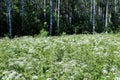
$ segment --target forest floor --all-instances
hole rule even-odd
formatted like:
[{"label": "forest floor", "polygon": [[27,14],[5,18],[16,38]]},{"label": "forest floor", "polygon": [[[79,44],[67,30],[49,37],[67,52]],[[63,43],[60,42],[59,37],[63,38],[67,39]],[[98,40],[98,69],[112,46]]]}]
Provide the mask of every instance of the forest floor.
[{"label": "forest floor", "polygon": [[57,37],[43,37],[35,38],[30,36],[20,37],[21,38],[7,39],[9,38],[0,39],[0,80],[120,80],[120,34],[99,34],[91,35],[84,34],[80,35],[63,36]]}]

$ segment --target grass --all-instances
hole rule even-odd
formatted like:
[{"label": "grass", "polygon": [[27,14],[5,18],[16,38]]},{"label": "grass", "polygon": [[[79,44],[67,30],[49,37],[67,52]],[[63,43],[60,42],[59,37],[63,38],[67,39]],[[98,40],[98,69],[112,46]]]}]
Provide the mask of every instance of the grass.
[{"label": "grass", "polygon": [[11,40],[7,38],[1,39],[0,40],[0,80],[120,80],[120,52],[120,35],[118,34],[101,34],[89,35],[85,34],[87,35],[73,35],[69,36],[53,37],[43,37],[35,38],[28,36],[17,38],[15,38]]}]

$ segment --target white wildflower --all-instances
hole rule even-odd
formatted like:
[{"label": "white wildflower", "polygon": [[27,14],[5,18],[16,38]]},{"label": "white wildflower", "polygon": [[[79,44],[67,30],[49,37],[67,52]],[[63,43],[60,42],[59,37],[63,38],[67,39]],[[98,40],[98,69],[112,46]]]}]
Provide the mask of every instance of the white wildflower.
[{"label": "white wildflower", "polygon": [[101,55],[99,54],[103,54],[100,52],[96,52],[96,54]]},{"label": "white wildflower", "polygon": [[88,80],[88,78],[84,78],[83,80]]},{"label": "white wildflower", "polygon": [[120,77],[117,77],[113,80],[120,80]]},{"label": "white wildflower", "polygon": [[106,76],[106,78],[109,78],[111,76]]},{"label": "white wildflower", "polygon": [[108,71],[104,69],[103,72],[103,74],[107,74],[108,72]]},{"label": "white wildflower", "polygon": [[119,54],[119,52],[117,51],[115,51],[112,53]]},{"label": "white wildflower", "polygon": [[113,72],[115,71],[115,67],[111,67],[113,68],[109,69]]},{"label": "white wildflower", "polygon": [[17,72],[13,70],[9,71],[4,71],[3,73],[2,80],[21,80],[19,79],[25,80],[25,78],[21,75],[23,74],[20,74]]},{"label": "white wildflower", "polygon": [[69,60],[69,64],[71,64],[71,66],[75,66],[76,65],[76,61],[75,60],[71,60],[70,62]]},{"label": "white wildflower", "polygon": [[17,76],[17,72],[15,71],[11,71],[11,72],[8,77],[10,79],[15,78],[13,77]]},{"label": "white wildflower", "polygon": [[74,80],[74,76],[70,76],[70,80]]},{"label": "white wildflower", "polygon": [[52,80],[52,78],[48,78],[45,80]]},{"label": "white wildflower", "polygon": [[32,80],[38,79],[38,76],[34,75],[33,77],[32,75]]},{"label": "white wildflower", "polygon": [[20,65],[18,66],[23,67],[25,65],[23,61],[16,61],[15,64]]},{"label": "white wildflower", "polygon": [[56,63],[60,65],[64,62],[61,61],[61,62]]},{"label": "white wildflower", "polygon": [[28,54],[29,53],[34,53],[35,52],[33,48],[29,48]]},{"label": "white wildflower", "polygon": [[95,46],[94,49],[96,51],[98,51],[99,50],[97,46]]}]

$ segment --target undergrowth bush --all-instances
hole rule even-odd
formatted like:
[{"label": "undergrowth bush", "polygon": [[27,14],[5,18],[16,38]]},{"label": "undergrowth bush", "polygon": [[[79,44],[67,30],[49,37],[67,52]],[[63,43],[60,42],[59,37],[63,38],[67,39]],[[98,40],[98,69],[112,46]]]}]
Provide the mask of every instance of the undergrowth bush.
[{"label": "undergrowth bush", "polygon": [[[119,34],[96,34],[92,35],[86,34],[87,35],[84,34],[80,35],[65,36],[57,37],[27,37],[27,36],[19,38],[10,39],[8,38],[0,39],[0,80],[119,80],[120,78],[120,63],[119,65],[120,59],[120,38]],[[46,36],[47,32],[43,30],[40,32]]]}]

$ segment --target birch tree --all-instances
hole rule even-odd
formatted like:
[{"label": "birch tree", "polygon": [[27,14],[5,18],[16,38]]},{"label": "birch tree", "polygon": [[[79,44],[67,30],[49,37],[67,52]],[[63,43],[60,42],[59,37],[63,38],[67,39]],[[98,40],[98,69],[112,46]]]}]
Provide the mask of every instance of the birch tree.
[{"label": "birch tree", "polygon": [[12,37],[12,31],[11,18],[11,11],[10,4],[10,0],[6,0],[6,11],[7,15],[6,13],[7,17],[7,22],[9,29],[9,33],[11,39]]},{"label": "birch tree", "polygon": [[50,0],[50,35],[52,35],[52,21],[53,23],[52,14],[52,9],[53,11],[52,4],[52,0]]},{"label": "birch tree", "polygon": [[46,19],[46,0],[44,0],[44,22]]},{"label": "birch tree", "polygon": [[60,0],[58,0],[58,15],[57,24],[58,32],[59,34],[59,30],[60,22],[59,23],[60,19],[59,21],[60,13]]},{"label": "birch tree", "polygon": [[95,17],[96,13],[95,8],[95,0],[92,0],[92,17],[93,29],[93,33],[95,33]]},{"label": "birch tree", "polygon": [[93,12],[93,0],[90,0],[91,6],[90,10],[91,12],[90,18],[90,22],[92,22],[92,18]]},{"label": "birch tree", "polygon": [[106,0],[106,13],[105,26],[105,31],[107,34],[108,29],[107,31],[108,25],[108,0]]}]

